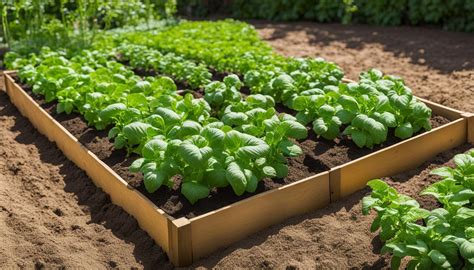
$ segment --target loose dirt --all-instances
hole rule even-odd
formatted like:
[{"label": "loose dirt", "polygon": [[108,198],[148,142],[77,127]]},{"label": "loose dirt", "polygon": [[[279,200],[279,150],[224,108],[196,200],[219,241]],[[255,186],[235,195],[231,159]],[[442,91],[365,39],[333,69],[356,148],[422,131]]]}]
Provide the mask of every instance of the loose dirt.
[{"label": "loose dirt", "polygon": [[[112,205],[105,194],[93,186],[89,179],[69,161],[44,137],[37,133],[31,125],[9,102],[7,96],[1,92],[0,100],[0,227],[0,268],[16,267],[83,268],[93,269],[110,268],[136,268],[161,269],[171,267],[165,256],[146,234],[137,227],[135,221],[120,209]],[[297,56],[321,56],[340,65],[349,78],[356,78],[358,73],[371,67],[377,67],[386,72],[402,76],[417,95],[459,109],[474,112],[474,35],[449,32],[429,28],[353,26],[305,23],[275,24],[255,22],[256,27],[264,38],[282,54]],[[290,220],[262,231],[195,263],[193,267],[291,269],[301,268],[342,269],[379,269],[388,267],[389,258],[380,255],[381,242],[376,235],[368,232],[373,216],[361,216],[359,200],[369,192],[365,189],[328,207]],[[429,170],[443,164],[453,165],[449,161],[455,154],[463,152],[474,146],[464,145],[456,149],[446,152],[416,169],[387,179],[399,190],[418,199],[418,192],[436,179],[428,178]],[[430,209],[435,206],[434,201],[423,198],[421,203]]]},{"label": "loose dirt", "polygon": [[411,87],[416,95],[447,106],[465,111],[474,112],[474,35],[468,33],[450,32],[428,27],[381,27],[365,25],[354,25],[302,23],[271,23],[256,21],[253,23],[264,40],[268,42],[280,53],[287,56],[322,57],[327,60],[337,63],[344,71],[346,76],[351,79],[357,79],[360,72],[373,68],[377,68],[388,74],[399,75]]},{"label": "loose dirt", "polygon": [[45,137],[38,133],[26,118],[22,117],[14,106],[10,103],[7,94],[0,92],[0,268],[72,268],[97,269],[121,267],[133,268],[152,267],[158,265],[164,268],[171,268],[166,256],[162,251],[144,231],[140,230],[136,221],[119,207],[113,205],[107,195],[95,186],[87,176],[71,162]]}]

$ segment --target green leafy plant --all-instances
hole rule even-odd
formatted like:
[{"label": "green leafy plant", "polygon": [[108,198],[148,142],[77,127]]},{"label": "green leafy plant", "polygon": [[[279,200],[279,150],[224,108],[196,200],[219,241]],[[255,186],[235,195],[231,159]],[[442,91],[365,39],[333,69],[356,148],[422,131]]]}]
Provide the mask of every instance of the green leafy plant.
[{"label": "green leafy plant", "polygon": [[401,194],[381,180],[371,180],[368,184],[372,189],[372,194],[362,200],[363,213],[367,215],[373,209],[378,213],[372,224],[370,231],[374,232],[380,229],[380,239],[385,242],[382,253],[392,253],[391,269],[399,269],[402,258],[409,257],[407,269],[470,269],[474,267],[474,192],[473,188],[474,164],[474,150],[468,153],[457,155],[454,159],[456,168],[443,167],[433,170],[432,174],[440,176],[442,180],[427,187],[421,194],[433,196],[444,206],[431,211],[421,208],[416,200]]}]

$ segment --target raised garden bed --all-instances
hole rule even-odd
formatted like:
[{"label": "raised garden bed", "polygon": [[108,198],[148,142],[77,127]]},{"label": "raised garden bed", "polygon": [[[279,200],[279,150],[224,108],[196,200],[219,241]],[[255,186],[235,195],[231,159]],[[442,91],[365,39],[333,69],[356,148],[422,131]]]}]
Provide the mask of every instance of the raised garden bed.
[{"label": "raised garden bed", "polygon": [[[5,74],[8,94],[21,113],[26,116],[39,131],[55,142],[64,154],[88,174],[95,183],[111,196],[112,201],[123,208],[137,219],[140,225],[164,250],[176,266],[188,265],[193,261],[259,230],[292,216],[323,207],[331,201],[350,194],[364,187],[366,183],[370,179],[394,174],[417,166],[426,160],[441,152],[462,144],[468,140],[473,141],[473,118],[471,114],[466,114],[424,100],[436,116],[450,120],[450,122],[401,142],[393,142],[384,148],[348,155],[348,163],[325,167],[311,171],[312,175],[304,179],[282,183],[281,186],[263,187],[260,193],[237,202],[227,201],[228,205],[215,209],[198,210],[190,214],[185,211],[171,215],[159,207],[137,188],[123,179],[123,174],[114,170],[89,149],[75,135],[61,124],[62,120],[56,120],[17,84],[10,75]],[[317,163],[306,163],[310,168]],[[350,149],[350,145],[345,146]]]}]

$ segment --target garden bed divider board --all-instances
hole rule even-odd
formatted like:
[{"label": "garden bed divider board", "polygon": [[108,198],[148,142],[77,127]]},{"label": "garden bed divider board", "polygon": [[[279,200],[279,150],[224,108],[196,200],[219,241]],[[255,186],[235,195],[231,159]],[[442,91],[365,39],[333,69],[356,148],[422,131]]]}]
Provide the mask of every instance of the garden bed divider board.
[{"label": "garden bed divider board", "polygon": [[468,135],[467,133],[468,138],[468,142],[472,144],[474,144],[474,113],[465,113],[464,115],[463,113],[463,117],[467,118],[468,124],[467,122],[468,128]]},{"label": "garden bed divider board", "polygon": [[171,262],[176,266],[188,266],[194,261],[269,226],[276,224],[290,217],[298,215],[326,206],[332,201],[363,188],[368,180],[378,177],[388,176],[419,165],[436,154],[461,144],[467,140],[467,122],[473,123],[474,118],[470,115],[430,102],[422,100],[436,113],[454,121],[447,124],[330,170],[269,191],[264,192],[224,207],[190,219],[184,217],[176,219],[168,215],[150,201],[145,196],[129,185],[109,167],[88,150],[72,135],[45,111],[8,75],[12,72],[5,72],[6,88],[12,102],[24,116],[28,118],[35,127],[50,140],[55,142],[67,157],[87,173],[94,183],[110,195],[112,202],[120,206],[127,212],[136,218],[139,224],[169,256]]}]

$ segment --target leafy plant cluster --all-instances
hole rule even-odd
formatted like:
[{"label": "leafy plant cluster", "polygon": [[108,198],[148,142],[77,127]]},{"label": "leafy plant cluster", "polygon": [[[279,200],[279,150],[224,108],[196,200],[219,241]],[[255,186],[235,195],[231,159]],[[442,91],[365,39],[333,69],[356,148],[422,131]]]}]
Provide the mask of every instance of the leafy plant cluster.
[{"label": "leafy plant cluster", "polygon": [[78,50],[88,47],[97,35],[99,29],[108,29],[130,25],[136,25],[142,22],[150,23],[153,19],[171,18],[176,11],[176,0],[132,0],[128,1],[114,0],[96,0],[92,1],[80,0],[24,0],[20,1],[2,0],[0,4],[1,34],[0,44],[4,43],[18,51],[23,50],[28,53],[32,51],[38,52],[44,45],[56,48],[69,48],[73,46]]},{"label": "leafy plant cluster", "polygon": [[140,32],[132,32],[124,34],[120,37],[130,43],[144,45],[157,49],[163,53],[174,53],[185,57],[189,59],[204,63],[209,67],[218,71],[244,74],[245,72],[265,66],[269,68],[278,67],[282,67],[286,64],[285,58],[273,52],[272,48],[260,39],[253,26],[246,23],[228,19],[219,21],[186,21],[182,22],[177,25],[156,31]]},{"label": "leafy plant cluster", "polygon": [[[341,83],[337,86],[330,85],[312,88],[292,95],[285,102],[291,108],[297,111],[296,118],[303,124],[312,123],[315,133],[327,139],[333,139],[340,135],[342,127],[342,134],[349,136],[357,146],[371,148],[386,141],[389,129],[393,128],[395,136],[402,139],[411,137],[422,129],[431,130],[431,109],[414,97],[411,90],[404,84],[402,79],[396,77],[384,75],[379,70],[373,69],[367,72],[361,73],[359,83]],[[293,83],[287,77],[285,89],[295,88]]]},{"label": "leafy plant cluster", "polygon": [[120,59],[127,61],[129,65],[135,68],[142,68],[148,70],[156,71],[160,73],[169,76],[178,81],[185,82],[193,89],[197,89],[202,88],[211,81],[212,75],[208,70],[206,66],[202,64],[197,64],[173,53],[162,54],[157,50],[141,45],[137,45],[124,43],[114,49]]},{"label": "leafy plant cluster", "polygon": [[[360,147],[371,147],[386,141],[390,129],[394,129],[395,136],[405,140],[421,130],[430,130],[431,110],[423,103],[416,100],[411,91],[400,78],[385,76],[378,70],[371,70],[361,74],[359,83],[342,83],[343,72],[338,66],[322,59],[296,58],[286,58],[276,55],[259,41],[254,29],[241,23],[228,20],[221,22],[185,22],[157,33],[136,35],[126,35],[122,38],[129,41],[146,44],[161,51],[181,54],[186,58],[199,61],[221,72],[231,71],[243,74],[244,85],[250,88],[251,94],[262,94],[271,96],[276,102],[296,111],[296,119],[304,125],[311,125],[316,134],[330,140],[340,136],[348,136]],[[235,61],[240,61],[237,66]]]},{"label": "leafy plant cluster", "polygon": [[[20,79],[31,86],[34,93],[44,95],[46,102],[57,100],[57,113],[80,112],[89,124],[100,130],[110,127],[109,138],[113,140],[116,148],[139,154],[140,158],[131,165],[130,171],[143,173],[145,188],[152,193],[163,185],[172,188],[177,180],[181,179],[181,193],[192,203],[207,197],[212,189],[231,186],[236,195],[255,191],[259,181],[265,177],[285,177],[288,173],[285,157],[301,154],[301,149],[288,138],[303,138],[307,136],[306,128],[289,115],[277,115],[273,108],[274,102],[272,98],[264,95],[251,95],[242,100],[239,90],[241,83],[236,75],[225,77],[223,82],[212,82],[207,85],[205,99],[196,99],[191,94],[177,95],[175,83],[168,77],[149,77],[141,79],[123,65],[111,59],[111,55],[97,51],[86,51],[70,59],[65,58],[65,53],[52,51],[45,48],[39,55],[31,54],[27,59],[10,54],[7,62],[10,68],[21,67],[18,72]],[[231,99],[221,97],[233,95]]]},{"label": "leafy plant cluster", "polygon": [[469,0],[453,0],[449,1],[429,0],[339,0],[320,0],[316,1],[304,0],[253,0],[209,1],[181,0],[178,4],[179,11],[185,14],[203,16],[215,13],[226,13],[236,18],[253,19],[262,19],[282,21],[303,20],[312,20],[320,22],[339,22],[348,23],[352,22],[382,25],[398,25],[405,24],[412,25],[429,24],[440,25],[447,29],[461,31],[474,32],[474,3]]},{"label": "leafy plant cluster", "polygon": [[474,269],[474,149],[465,154],[456,155],[454,159],[456,168],[444,167],[433,170],[432,174],[439,176],[442,180],[427,187],[421,194],[435,197],[442,207],[430,211],[422,208],[417,201],[406,195],[398,194],[396,190],[380,180],[372,180],[368,184],[373,190],[371,195],[364,198],[362,202],[364,214],[368,214],[372,209],[376,211],[377,215],[372,224],[370,231],[374,232],[380,229],[380,237],[385,243],[381,252],[392,254],[391,269],[399,269],[402,258],[409,257],[407,269]]}]

